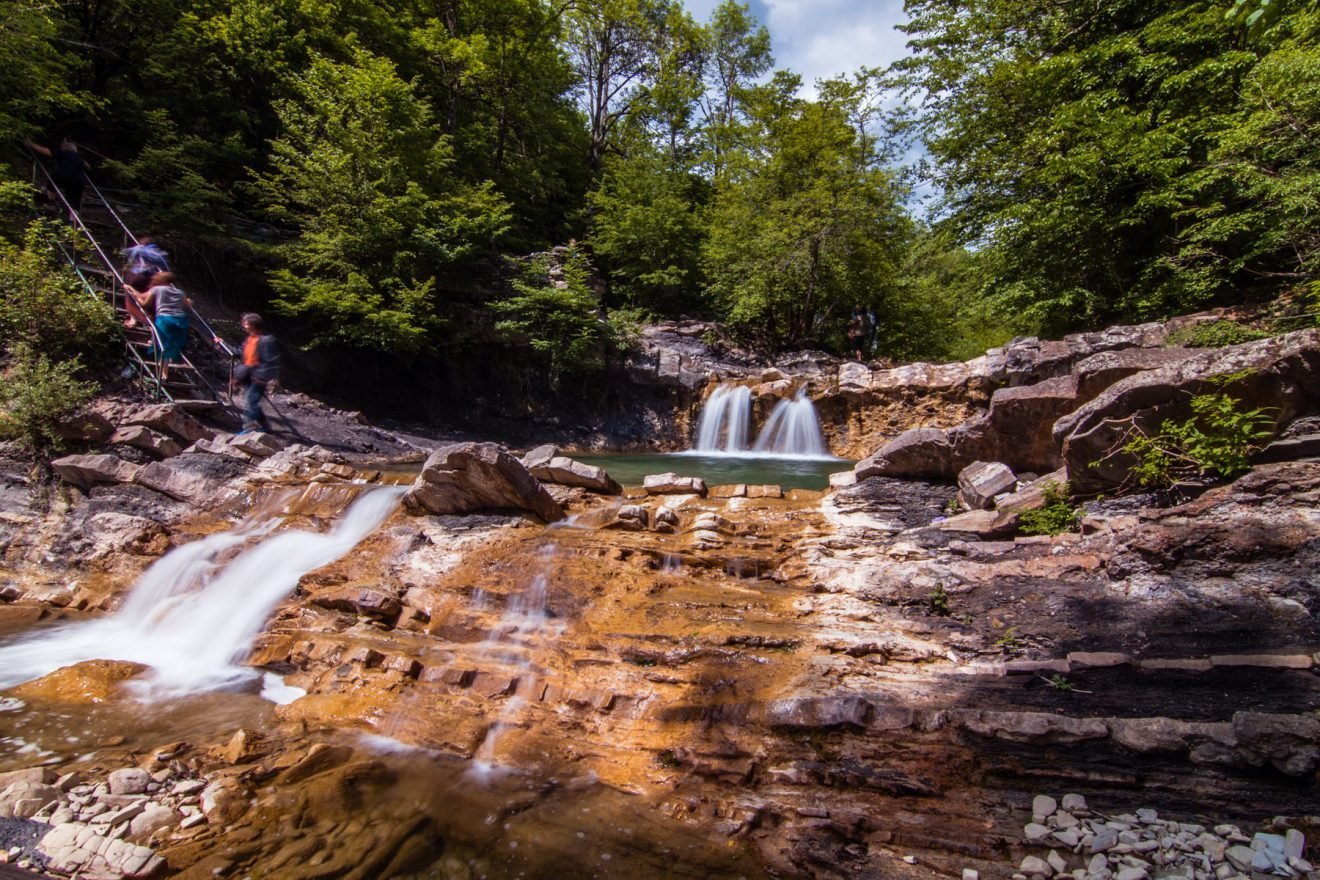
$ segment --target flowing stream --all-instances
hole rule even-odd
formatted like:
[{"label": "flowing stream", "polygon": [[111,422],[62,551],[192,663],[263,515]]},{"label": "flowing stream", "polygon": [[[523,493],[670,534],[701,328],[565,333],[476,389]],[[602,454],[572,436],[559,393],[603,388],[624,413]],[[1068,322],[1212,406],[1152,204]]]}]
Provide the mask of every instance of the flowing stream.
[{"label": "flowing stream", "polygon": [[[94,659],[132,661],[152,668],[132,684],[142,698],[175,697],[228,687],[255,677],[256,671],[239,665],[277,604],[294,590],[302,574],[336,560],[381,525],[395,509],[404,489],[384,488],[362,494],[328,533],[289,530],[271,535],[280,520],[269,519],[210,536],[171,551],[145,571],[117,613],[108,617],[42,630],[0,648],[0,689],[43,676],[59,668]],[[243,543],[256,542],[226,563],[221,555]]]}]

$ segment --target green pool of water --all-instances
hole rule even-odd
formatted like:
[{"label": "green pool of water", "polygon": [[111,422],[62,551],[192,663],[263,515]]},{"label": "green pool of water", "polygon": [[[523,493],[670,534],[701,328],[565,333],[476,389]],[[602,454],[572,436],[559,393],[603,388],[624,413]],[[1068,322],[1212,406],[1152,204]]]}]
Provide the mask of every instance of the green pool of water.
[{"label": "green pool of water", "polygon": [[701,477],[709,485],[745,484],[754,485],[774,484],[784,488],[827,489],[829,474],[852,469],[854,462],[838,459],[727,455],[705,455],[689,453],[655,454],[575,454],[571,458],[605,469],[616,481],[625,486],[640,486],[647,475],[672,472],[684,476]]}]

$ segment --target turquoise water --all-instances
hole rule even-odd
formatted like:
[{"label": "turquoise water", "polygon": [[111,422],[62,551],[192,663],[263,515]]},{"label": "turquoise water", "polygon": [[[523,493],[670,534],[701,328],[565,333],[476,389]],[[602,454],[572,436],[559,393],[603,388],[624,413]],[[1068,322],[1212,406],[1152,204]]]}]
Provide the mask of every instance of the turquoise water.
[{"label": "turquoise water", "polygon": [[616,481],[626,487],[642,485],[644,476],[671,472],[684,476],[701,477],[709,485],[744,484],[757,485],[774,484],[784,488],[823,489],[828,487],[829,474],[851,470],[854,463],[844,459],[764,456],[745,454],[717,455],[689,453],[655,454],[574,454],[570,457],[582,462],[604,468]]}]

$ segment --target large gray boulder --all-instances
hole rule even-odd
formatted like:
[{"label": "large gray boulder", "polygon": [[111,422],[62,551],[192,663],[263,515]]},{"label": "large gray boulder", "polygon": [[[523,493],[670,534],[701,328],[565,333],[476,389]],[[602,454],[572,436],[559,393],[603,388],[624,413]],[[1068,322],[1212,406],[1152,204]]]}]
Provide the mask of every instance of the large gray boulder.
[{"label": "large gray boulder", "polygon": [[562,508],[518,459],[497,444],[462,442],[442,446],[432,453],[412,487],[404,497],[404,506],[413,514],[457,514],[488,510],[526,509],[548,523],[564,517]]},{"label": "large gray boulder", "polygon": [[[1246,408],[1264,408],[1276,430],[1299,416],[1320,412],[1320,330],[1311,329],[1207,352],[1123,379],[1054,425],[1053,436],[1077,493],[1109,491],[1127,481],[1133,461],[1118,451],[1132,426],[1153,433],[1166,419],[1188,419],[1193,396],[1222,391],[1241,400]],[[1239,378],[1226,385],[1214,378],[1241,374]]]}]

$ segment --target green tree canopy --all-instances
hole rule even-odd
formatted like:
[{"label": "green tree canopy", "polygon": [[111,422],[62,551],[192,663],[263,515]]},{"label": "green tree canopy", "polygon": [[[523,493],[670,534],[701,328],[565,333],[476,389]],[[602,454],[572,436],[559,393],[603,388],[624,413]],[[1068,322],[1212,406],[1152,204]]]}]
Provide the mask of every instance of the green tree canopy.
[{"label": "green tree canopy", "polygon": [[450,172],[452,157],[449,138],[439,133],[430,110],[389,61],[359,49],[351,65],[318,58],[296,85],[298,95],[277,105],[284,131],[272,142],[271,169],[257,178],[272,215],[298,228],[297,238],[278,249],[289,265],[272,273],[278,308],[309,323],[310,341],[405,353],[429,350],[439,319],[435,280],[456,264],[486,250],[508,224],[508,206],[492,186],[460,184]]}]

